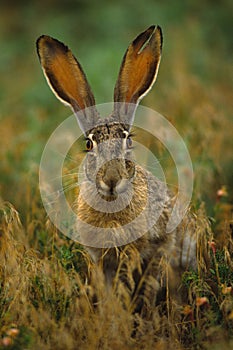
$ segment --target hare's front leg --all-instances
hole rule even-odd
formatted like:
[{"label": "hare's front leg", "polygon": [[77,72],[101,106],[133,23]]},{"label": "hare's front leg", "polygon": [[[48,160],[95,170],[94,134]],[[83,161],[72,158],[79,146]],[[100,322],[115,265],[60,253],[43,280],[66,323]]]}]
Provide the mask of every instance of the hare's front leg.
[{"label": "hare's front leg", "polygon": [[[111,285],[113,293],[119,298],[126,309],[135,314],[140,314],[141,317],[149,319],[153,309],[155,307],[158,293],[161,288],[161,282],[163,278],[163,271],[165,258],[158,255],[149,256],[145,258],[144,253],[137,248],[134,244],[126,246],[119,253],[117,263],[117,270],[115,264],[114,269],[114,273],[112,276]],[[111,267],[110,261],[106,259],[105,267]],[[109,273],[109,269],[105,269],[105,273]]]},{"label": "hare's front leg", "polygon": [[143,263],[141,275],[135,275],[136,287],[132,299],[132,304],[133,312],[140,314],[141,317],[145,319],[150,319],[151,315],[156,304],[157,296],[161,288],[159,267],[158,261],[153,260],[149,261]]}]

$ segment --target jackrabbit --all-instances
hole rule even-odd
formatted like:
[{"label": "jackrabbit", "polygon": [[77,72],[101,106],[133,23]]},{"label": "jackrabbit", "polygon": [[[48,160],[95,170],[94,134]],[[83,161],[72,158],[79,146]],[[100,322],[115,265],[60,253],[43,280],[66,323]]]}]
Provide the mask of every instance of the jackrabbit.
[{"label": "jackrabbit", "polygon": [[[95,263],[101,264],[108,283],[112,283],[120,265],[123,271],[127,264],[135,264],[137,260],[140,264],[134,267],[138,272],[138,276],[147,270],[147,276],[153,276],[155,281],[153,287],[155,296],[159,286],[159,282],[161,259],[168,260],[175,266],[195,264],[195,240],[192,220],[187,217],[173,232],[166,232],[166,226],[171,212],[173,199],[167,190],[166,186],[149,172],[135,162],[133,157],[131,128],[136,107],[139,102],[150,90],[156,79],[160,62],[162,46],[162,32],[160,27],[153,25],[139,35],[129,46],[123,58],[114,92],[114,110],[108,118],[101,119],[96,109],[94,97],[82,68],[67,46],[55,39],[44,35],[37,40],[37,50],[42,68],[49,85],[57,97],[65,104],[71,107],[85,136],[87,153],[83,168],[84,176],[76,203],[78,220],[77,229],[80,235],[86,242],[86,248]],[[135,281],[139,279],[134,272]]]}]

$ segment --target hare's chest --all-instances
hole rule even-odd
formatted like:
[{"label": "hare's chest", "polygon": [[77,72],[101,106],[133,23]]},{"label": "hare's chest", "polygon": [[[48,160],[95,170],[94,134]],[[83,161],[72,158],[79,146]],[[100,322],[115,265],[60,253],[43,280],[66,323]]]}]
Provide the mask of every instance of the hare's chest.
[{"label": "hare's chest", "polygon": [[[118,205],[112,202],[104,201],[100,201],[99,198],[93,198],[91,193],[85,196],[79,195],[76,208],[78,218],[82,221],[86,223],[95,227],[110,228],[123,227],[128,225],[132,223],[140,217],[144,210],[143,200],[139,201],[138,199],[133,198],[128,202],[120,202]],[[142,219],[139,220],[142,222]]]}]

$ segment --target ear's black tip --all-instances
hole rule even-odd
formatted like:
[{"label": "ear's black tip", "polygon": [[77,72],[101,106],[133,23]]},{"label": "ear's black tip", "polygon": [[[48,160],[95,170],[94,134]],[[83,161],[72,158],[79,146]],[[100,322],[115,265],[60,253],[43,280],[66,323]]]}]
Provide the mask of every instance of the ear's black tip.
[{"label": "ear's black tip", "polygon": [[39,36],[36,41],[36,47],[37,53],[39,57],[39,59],[41,58],[40,51],[40,46],[42,42],[47,40],[48,42],[48,39],[52,39],[48,36],[43,34],[44,35]]},{"label": "ear's black tip", "polygon": [[162,36],[162,30],[160,26],[158,25],[151,25],[151,26],[147,28],[145,32],[151,32],[152,33],[158,30],[161,34]]},{"label": "ear's black tip", "polygon": [[149,30],[153,31],[156,27],[156,25],[152,25],[146,30],[151,31]]},{"label": "ear's black tip", "polygon": [[36,41],[36,46],[38,49],[39,43],[42,42],[40,41],[45,39],[48,38],[50,37],[46,35],[42,35],[38,37]]},{"label": "ear's black tip", "polygon": [[160,48],[162,51],[163,41],[163,36],[162,29],[158,24],[156,27],[156,31],[157,29],[160,37],[161,43]]},{"label": "ear's black tip", "polygon": [[37,38],[36,43],[40,41],[40,39],[44,38],[45,37],[47,36],[43,34],[41,35]]},{"label": "ear's black tip", "polygon": [[37,54],[40,60],[39,44],[42,39],[43,39],[44,35],[41,35],[41,36],[37,38],[36,43],[36,48]]},{"label": "ear's black tip", "polygon": [[37,40],[36,42],[37,52],[39,56],[39,57],[44,55],[45,53],[50,55],[50,56],[59,52],[67,53],[69,50],[68,46],[65,45],[65,44],[58,40],[50,36],[46,35],[41,35]]},{"label": "ear's black tip", "polygon": [[156,27],[156,31],[157,29],[162,35],[162,29],[158,24]]}]

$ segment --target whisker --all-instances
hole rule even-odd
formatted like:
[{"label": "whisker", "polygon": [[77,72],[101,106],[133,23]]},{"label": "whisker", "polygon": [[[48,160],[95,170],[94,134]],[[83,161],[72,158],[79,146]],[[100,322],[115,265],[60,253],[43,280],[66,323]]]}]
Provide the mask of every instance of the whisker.
[{"label": "whisker", "polygon": [[[162,161],[166,161],[170,159],[172,157],[166,156],[162,157],[159,158],[157,157],[148,163],[152,164],[150,163],[155,164],[161,164]],[[140,164],[148,168],[150,167],[153,168],[153,166],[151,165],[149,165],[145,162],[141,162],[140,160]]]},{"label": "whisker", "polygon": [[[65,161],[69,160],[75,163],[80,163],[80,162],[77,158],[73,158],[71,155],[67,154],[66,153],[65,160]],[[77,152],[77,157],[79,154],[83,154],[83,152]]]}]

